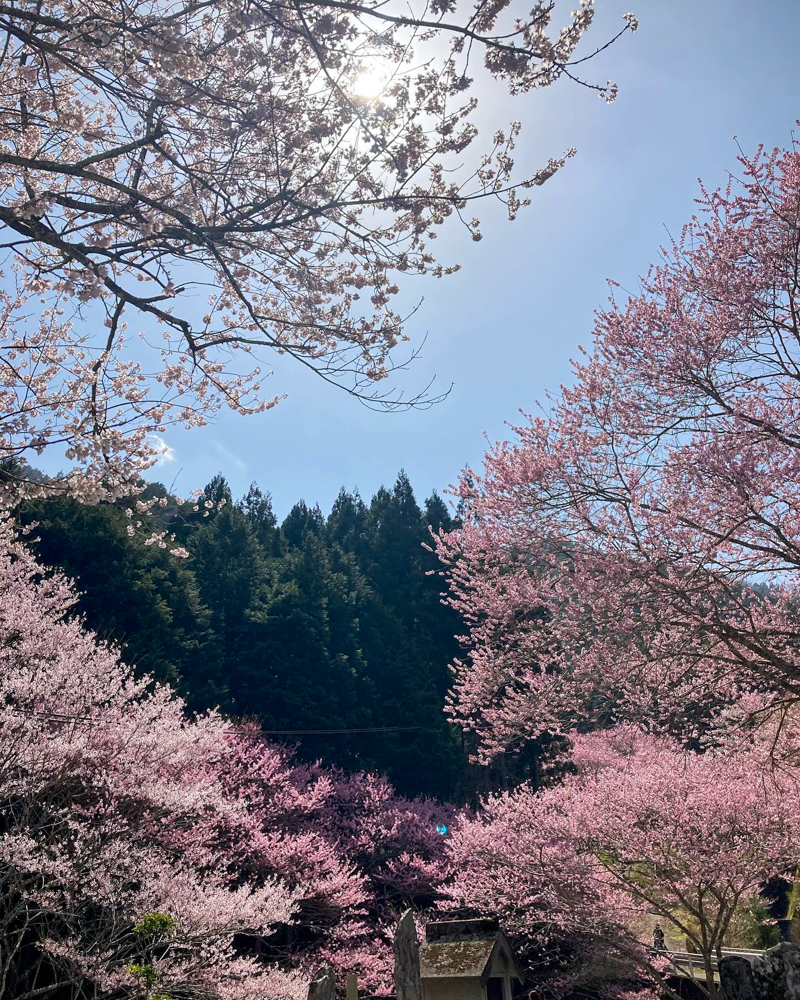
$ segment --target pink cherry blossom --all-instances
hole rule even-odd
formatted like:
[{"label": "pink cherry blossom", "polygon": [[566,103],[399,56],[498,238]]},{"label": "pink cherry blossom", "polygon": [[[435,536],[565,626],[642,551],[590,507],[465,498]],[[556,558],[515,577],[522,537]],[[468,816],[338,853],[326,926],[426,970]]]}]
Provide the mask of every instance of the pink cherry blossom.
[{"label": "pink cherry blossom", "polygon": [[792,877],[800,849],[800,830],[796,821],[800,804],[800,777],[795,769],[775,769],[753,748],[693,753],[668,736],[656,737],[626,727],[574,737],[574,759],[578,772],[556,787],[535,793],[527,786],[489,800],[480,814],[461,822],[450,845],[455,880],[449,890],[454,899],[480,909],[498,910],[511,931],[544,945],[567,938],[582,950],[599,951],[661,988],[669,960],[656,961],[642,944],[644,921],[653,917],[692,945],[705,965],[705,989],[711,1000],[719,996],[712,968],[736,915],[759,898],[763,883],[776,876]]},{"label": "pink cherry blossom", "polygon": [[796,640],[800,525],[797,485],[800,475],[800,328],[796,262],[800,238],[800,151],[794,146],[740,160],[740,178],[721,191],[701,189],[698,212],[632,298],[615,295],[597,317],[592,351],[574,365],[574,382],[552,398],[546,415],[528,418],[515,431],[517,440],[492,447],[481,472],[467,470],[457,490],[465,508],[462,528],[436,541],[448,573],[452,600],[467,622],[466,655],[455,667],[452,715],[480,735],[482,754],[490,756],[546,729],[570,728],[581,715],[599,725],[635,718],[694,739],[702,737],[713,711],[747,697],[763,706],[800,694],[800,662]]}]

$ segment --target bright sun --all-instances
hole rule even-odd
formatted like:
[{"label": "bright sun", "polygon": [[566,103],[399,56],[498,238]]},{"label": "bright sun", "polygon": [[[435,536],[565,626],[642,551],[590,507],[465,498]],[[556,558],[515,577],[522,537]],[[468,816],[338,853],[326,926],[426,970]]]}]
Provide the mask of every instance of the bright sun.
[{"label": "bright sun", "polygon": [[378,58],[372,61],[364,66],[354,80],[354,90],[357,95],[363,98],[378,98],[390,80],[391,72],[389,64],[386,60]]}]

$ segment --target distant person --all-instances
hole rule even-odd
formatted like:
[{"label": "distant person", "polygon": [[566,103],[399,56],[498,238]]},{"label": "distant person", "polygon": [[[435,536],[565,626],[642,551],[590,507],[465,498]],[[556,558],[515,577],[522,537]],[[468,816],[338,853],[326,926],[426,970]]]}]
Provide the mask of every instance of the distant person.
[{"label": "distant person", "polygon": [[653,950],[661,952],[666,951],[665,935],[659,924],[656,924],[653,930]]}]

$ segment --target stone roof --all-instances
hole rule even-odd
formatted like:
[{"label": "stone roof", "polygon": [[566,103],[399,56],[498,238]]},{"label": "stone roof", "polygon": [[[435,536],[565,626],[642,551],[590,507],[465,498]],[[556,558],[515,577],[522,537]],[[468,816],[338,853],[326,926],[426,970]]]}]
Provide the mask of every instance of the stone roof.
[{"label": "stone roof", "polygon": [[434,943],[424,942],[420,948],[420,972],[422,978],[467,977],[474,977],[478,978],[482,976],[495,948],[496,938],[489,939],[439,942]]},{"label": "stone roof", "polygon": [[496,918],[475,918],[464,920],[430,921],[426,927],[425,940],[420,947],[420,971],[422,979],[441,978],[484,978],[495,954],[503,954],[510,975],[521,978],[508,943],[500,928]]}]

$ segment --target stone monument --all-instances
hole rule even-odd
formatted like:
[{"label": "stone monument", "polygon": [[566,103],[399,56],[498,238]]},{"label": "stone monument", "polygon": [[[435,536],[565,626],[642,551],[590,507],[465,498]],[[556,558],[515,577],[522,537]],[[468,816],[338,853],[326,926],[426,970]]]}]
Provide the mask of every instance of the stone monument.
[{"label": "stone monument", "polygon": [[422,1000],[422,989],[420,975],[419,945],[412,911],[409,909],[404,912],[396,928],[394,939],[394,981],[396,1000]]}]

